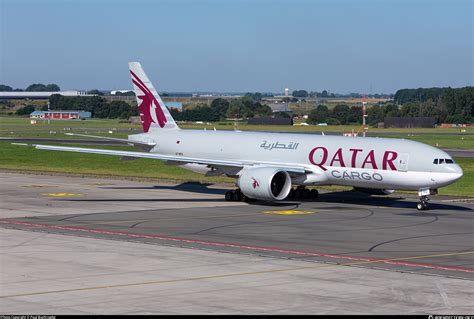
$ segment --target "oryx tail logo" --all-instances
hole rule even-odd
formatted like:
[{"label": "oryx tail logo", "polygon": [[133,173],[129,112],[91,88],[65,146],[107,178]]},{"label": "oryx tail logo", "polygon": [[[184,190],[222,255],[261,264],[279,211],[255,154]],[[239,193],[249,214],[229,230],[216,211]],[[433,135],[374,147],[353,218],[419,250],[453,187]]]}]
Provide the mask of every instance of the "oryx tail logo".
[{"label": "oryx tail logo", "polygon": [[254,178],[252,177],[253,183],[252,181],[252,186],[255,190],[258,186],[259,188],[259,184],[258,181]]},{"label": "oryx tail logo", "polygon": [[132,77],[133,77],[132,82],[142,91],[143,95],[137,95],[138,99],[143,100],[138,107],[143,128],[145,133],[148,132],[152,122],[158,124],[162,129],[167,121],[162,109],[160,105],[156,99],[153,94],[146,86],[143,82],[134,72],[130,70]]}]

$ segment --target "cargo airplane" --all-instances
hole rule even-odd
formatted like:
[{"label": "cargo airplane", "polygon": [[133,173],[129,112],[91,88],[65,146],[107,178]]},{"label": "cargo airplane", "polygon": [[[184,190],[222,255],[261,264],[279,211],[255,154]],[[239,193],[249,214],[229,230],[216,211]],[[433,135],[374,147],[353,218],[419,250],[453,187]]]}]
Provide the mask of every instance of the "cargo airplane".
[{"label": "cargo airplane", "polygon": [[396,190],[417,190],[420,199],[417,205],[418,210],[428,209],[429,195],[437,193],[438,188],[454,183],[463,176],[463,171],[446,152],[434,147],[410,140],[388,138],[351,137],[304,134],[180,129],[171,115],[139,63],[131,61],[129,68],[135,94],[137,99],[140,117],[144,132],[139,134],[129,135],[127,139],[123,139],[74,134],[89,137],[113,140],[138,147],[143,151],[125,151],[41,145],[35,145],[36,149],[122,156],[126,158],[147,158],[163,160],[169,165],[175,165],[210,176],[224,175],[236,178],[237,189],[226,193],[224,198],[229,201],[251,200],[278,201],[290,198],[316,198],[318,194],[316,189],[309,190],[304,186],[337,185],[352,186],[357,190],[373,194],[389,194]]}]

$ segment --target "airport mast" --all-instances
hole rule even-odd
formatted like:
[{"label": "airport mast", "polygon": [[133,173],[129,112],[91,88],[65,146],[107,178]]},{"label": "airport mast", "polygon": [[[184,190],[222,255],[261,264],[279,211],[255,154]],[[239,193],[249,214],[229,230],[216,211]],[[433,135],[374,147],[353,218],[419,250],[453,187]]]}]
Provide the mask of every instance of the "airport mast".
[{"label": "airport mast", "polygon": [[50,102],[48,98],[47,108],[48,112],[48,125],[50,125]]},{"label": "airport mast", "polygon": [[366,103],[367,105],[366,99],[366,95],[364,95],[362,99],[362,117],[363,133],[363,137],[366,137],[367,128],[366,123],[366,116],[367,118],[366,111]]}]

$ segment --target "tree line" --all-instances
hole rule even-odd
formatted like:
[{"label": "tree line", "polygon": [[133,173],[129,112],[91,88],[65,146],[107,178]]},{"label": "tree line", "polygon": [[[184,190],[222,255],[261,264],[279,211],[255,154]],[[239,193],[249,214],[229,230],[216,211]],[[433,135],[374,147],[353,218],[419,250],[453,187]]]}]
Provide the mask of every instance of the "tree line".
[{"label": "tree line", "polygon": [[308,123],[311,124],[326,123],[329,125],[344,125],[348,124],[361,123],[362,115],[362,108],[359,106],[354,106],[350,107],[344,104],[339,104],[335,106],[332,110],[329,110],[327,106],[323,104],[319,104],[308,116]]},{"label": "tree line", "polygon": [[199,104],[195,107],[191,109],[185,109],[180,112],[173,109],[171,111],[172,116],[178,121],[202,121],[213,122],[226,119],[227,118],[241,118],[264,117],[268,117],[272,115],[272,110],[268,105],[262,104],[256,99],[261,98],[260,96],[247,95],[230,101],[222,98],[218,98],[213,100],[210,105],[204,104]]},{"label": "tree line", "polygon": [[472,123],[474,116],[474,87],[452,88],[429,88],[407,89],[398,90],[394,96],[394,100],[397,104],[401,105],[400,112],[403,116],[426,116],[435,117],[438,124],[443,122],[452,123]]},{"label": "tree line", "polygon": [[[360,93],[347,93],[349,94],[332,93],[328,92],[330,91],[324,90],[321,92],[314,91],[309,92],[305,90],[296,90],[292,92],[292,96],[296,98],[304,98],[308,97],[315,98],[335,98],[339,97],[350,98],[362,98],[364,95]],[[375,93],[377,94],[367,94],[366,96],[370,98],[383,98],[381,97],[389,98],[393,97],[393,94],[381,94]]]},{"label": "tree line", "polygon": [[[322,104],[316,107],[308,116],[308,123],[311,124],[326,123],[330,125],[362,124],[362,106],[349,106],[345,104],[338,104],[330,111],[326,105]],[[416,109],[410,104],[405,105],[400,108],[396,105],[392,103],[385,103],[383,104],[378,104],[368,107],[366,112],[367,116],[367,124],[373,126],[377,126],[378,123],[384,121],[385,117],[401,117],[410,116],[414,117],[421,116],[426,116],[426,108]],[[427,114],[435,115],[434,112]]]},{"label": "tree line", "polygon": [[[92,113],[92,117],[101,118],[113,118],[128,119],[129,117],[138,115],[138,108],[130,106],[129,104],[123,101],[119,101],[107,102],[104,98],[99,96],[67,97],[58,94],[54,94],[49,97],[50,109],[53,110],[73,110],[88,111]],[[42,110],[47,110],[47,106],[43,106]]]},{"label": "tree line", "polygon": [[30,85],[25,89],[20,89],[18,88],[14,89],[8,85],[0,84],[0,92],[24,92],[22,91],[29,92],[56,92],[60,91],[60,87],[56,84],[47,84],[47,85],[40,83],[35,83]]}]

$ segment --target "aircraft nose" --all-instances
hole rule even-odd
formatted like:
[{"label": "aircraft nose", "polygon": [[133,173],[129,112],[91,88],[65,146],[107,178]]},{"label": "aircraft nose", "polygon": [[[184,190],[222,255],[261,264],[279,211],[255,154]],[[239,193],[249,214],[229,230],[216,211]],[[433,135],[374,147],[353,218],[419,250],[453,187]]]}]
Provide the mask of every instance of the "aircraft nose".
[{"label": "aircraft nose", "polygon": [[452,182],[459,180],[463,175],[463,171],[461,167],[457,164],[455,164],[450,167],[450,171],[452,179]]}]

